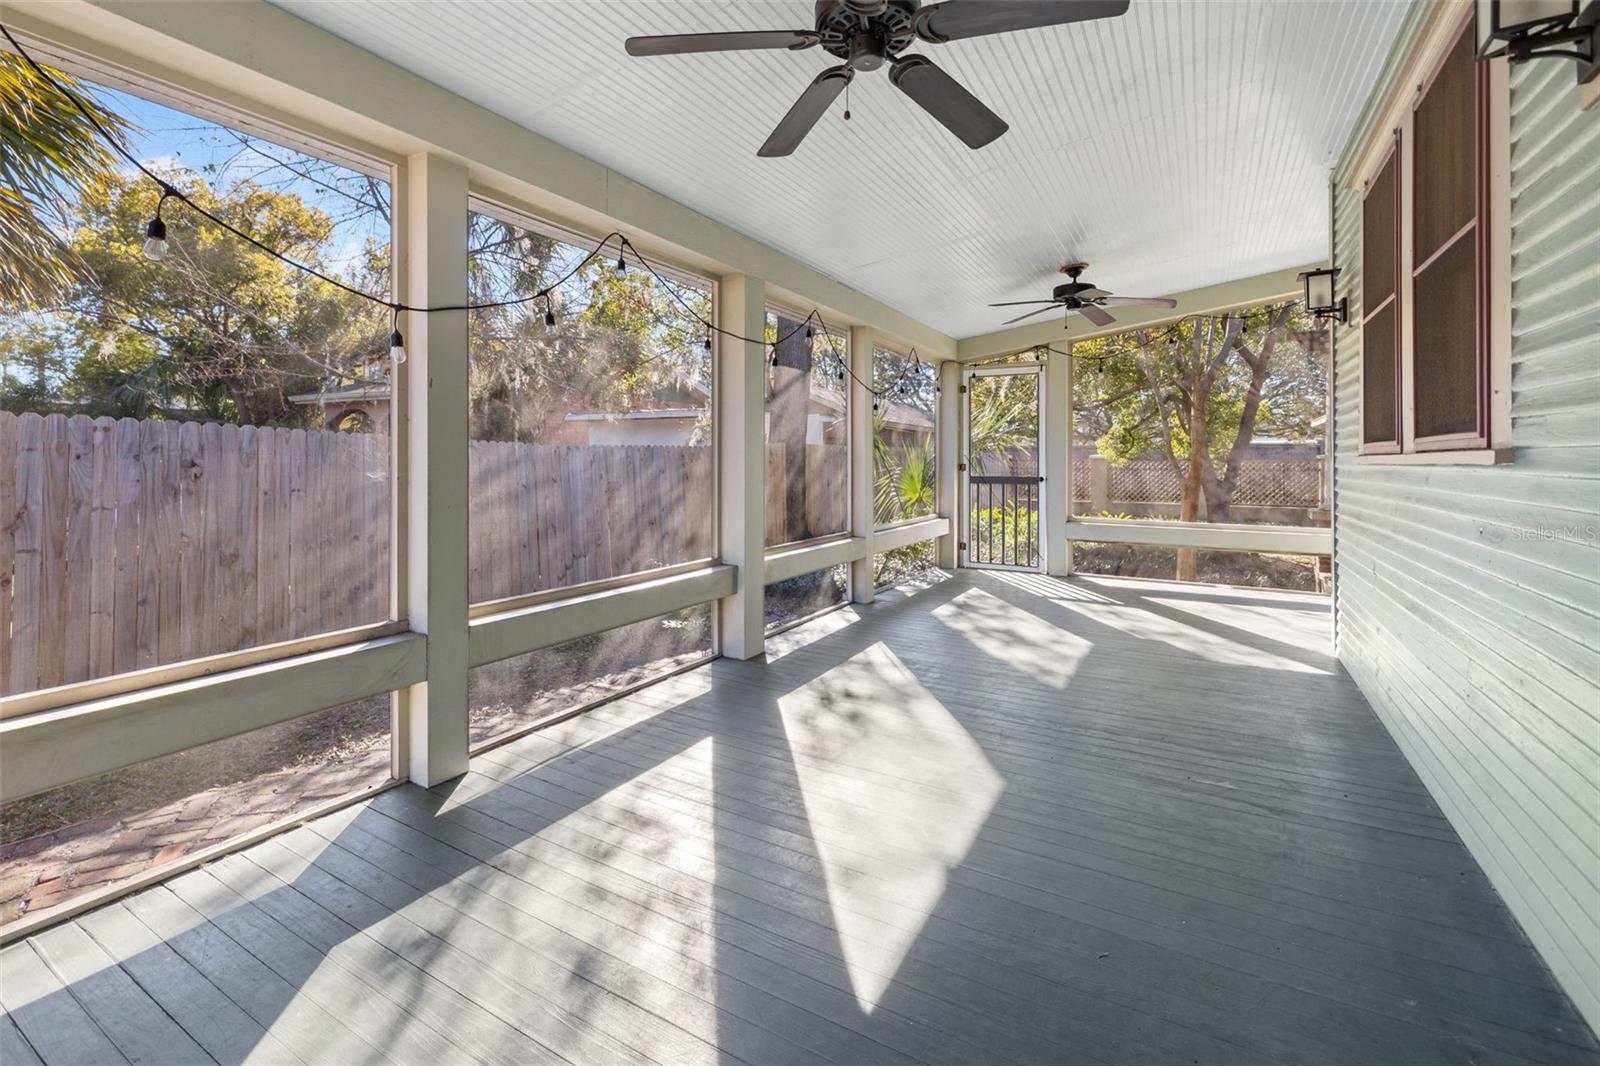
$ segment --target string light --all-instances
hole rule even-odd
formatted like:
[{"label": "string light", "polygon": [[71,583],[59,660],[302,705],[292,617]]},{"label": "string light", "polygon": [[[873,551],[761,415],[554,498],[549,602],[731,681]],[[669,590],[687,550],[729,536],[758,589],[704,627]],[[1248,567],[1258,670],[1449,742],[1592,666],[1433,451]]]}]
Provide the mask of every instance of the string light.
[{"label": "string light", "polygon": [[165,259],[169,253],[166,226],[161,216],[161,210],[171,192],[169,188],[163,186],[163,192],[158,202],[154,216],[146,226],[146,238],[143,245],[143,254],[152,261],[159,262]]},{"label": "string light", "polygon": [[403,337],[399,327],[400,306],[397,304],[392,306],[392,330],[390,338],[390,359],[396,366],[405,364],[407,357]]},{"label": "string light", "polygon": [[[707,329],[706,348],[711,351],[711,334],[719,334],[751,344],[766,344],[763,340],[743,336],[714,324],[697,312],[619,230],[611,232],[562,276],[536,293],[500,300],[448,305],[414,306],[369,293],[288,256],[214,214],[148,168],[113,136],[79,97],[33,59],[3,24],[0,33],[32,70],[80,112],[111,149],[162,190],[154,216],[145,228],[144,254],[152,261],[161,261],[170,253],[166,224],[160,212],[170,197],[221,229],[297,271],[324,282],[359,299],[390,308],[392,315],[390,358],[397,364],[405,362],[406,355],[398,321],[401,311],[425,314],[456,311],[474,311],[523,305],[539,299],[545,302],[544,325],[547,333],[555,331],[556,319],[550,295],[597,258],[614,239],[618,244],[617,273],[627,271],[626,254],[628,250],[681,307]],[[802,325],[808,342],[816,337],[812,322],[818,322],[840,366],[840,377],[854,380],[875,399],[883,393],[862,381],[848,368],[819,312],[812,310]],[[776,343],[781,343],[802,326],[780,336]],[[773,365],[778,365],[776,344],[773,350]]]}]

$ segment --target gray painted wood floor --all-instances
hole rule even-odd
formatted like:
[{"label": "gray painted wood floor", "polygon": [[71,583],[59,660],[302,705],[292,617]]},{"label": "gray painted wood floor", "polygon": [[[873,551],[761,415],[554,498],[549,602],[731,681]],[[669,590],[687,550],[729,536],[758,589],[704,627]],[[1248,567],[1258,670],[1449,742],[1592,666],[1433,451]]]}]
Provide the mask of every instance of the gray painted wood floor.
[{"label": "gray painted wood floor", "polygon": [[798,1063],[1598,1063],[1595,1041],[1518,932],[1498,898],[1328,650],[1326,605],[1315,598],[1118,581],[967,573],[906,597],[828,616],[779,638],[767,663],[719,661],[477,758],[468,777],[433,790],[402,787],[3,949],[0,1054],[6,1066],[37,1062]]}]

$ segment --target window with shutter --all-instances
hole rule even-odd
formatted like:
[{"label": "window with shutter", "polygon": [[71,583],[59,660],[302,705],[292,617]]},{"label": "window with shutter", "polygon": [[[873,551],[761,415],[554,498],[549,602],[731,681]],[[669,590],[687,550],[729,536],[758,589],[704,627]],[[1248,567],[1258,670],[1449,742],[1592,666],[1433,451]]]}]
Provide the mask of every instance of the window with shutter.
[{"label": "window with shutter", "polygon": [[1498,211],[1491,217],[1488,202],[1503,203],[1509,198],[1508,85],[1502,60],[1482,64],[1475,59],[1470,16],[1434,33],[1413,73],[1400,79],[1416,93],[1394,101],[1380,128],[1392,130],[1387,141],[1370,141],[1362,168],[1360,365],[1361,453],[1379,462],[1434,462],[1416,453],[1435,453],[1439,461],[1465,461],[1460,453],[1488,452],[1490,462],[1509,461],[1509,230]]},{"label": "window with shutter", "polygon": [[1480,65],[1474,62],[1470,30],[1464,30],[1417,102],[1414,118],[1412,190],[1412,376],[1415,446],[1418,451],[1482,446],[1487,443],[1487,347],[1482,320],[1483,165],[1481,118],[1486,87]]}]

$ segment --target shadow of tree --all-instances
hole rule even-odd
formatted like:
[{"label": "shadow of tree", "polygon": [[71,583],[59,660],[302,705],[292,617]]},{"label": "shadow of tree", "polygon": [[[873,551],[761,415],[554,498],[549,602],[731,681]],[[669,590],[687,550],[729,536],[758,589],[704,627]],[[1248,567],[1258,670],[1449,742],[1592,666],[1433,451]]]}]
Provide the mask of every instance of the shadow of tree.
[{"label": "shadow of tree", "polygon": [[[1416,1061],[1459,1058],[1462,1051],[1589,1062],[1573,1016],[1416,778],[1340,671],[1265,669],[1246,652],[1314,660],[1257,627],[1192,617],[1118,586],[966,576],[881,602],[768,662],[717,661],[476,757],[470,775],[430,790],[400,787],[4,949],[0,1047],[10,1063],[132,1061],[842,1063]],[[978,754],[1003,786],[979,790],[949,756],[954,743]],[[1111,624],[1110,612],[1145,612],[1153,629]],[[914,899],[904,876],[935,876],[938,889]],[[1021,669],[1021,660],[1054,655],[1059,669]]]}]

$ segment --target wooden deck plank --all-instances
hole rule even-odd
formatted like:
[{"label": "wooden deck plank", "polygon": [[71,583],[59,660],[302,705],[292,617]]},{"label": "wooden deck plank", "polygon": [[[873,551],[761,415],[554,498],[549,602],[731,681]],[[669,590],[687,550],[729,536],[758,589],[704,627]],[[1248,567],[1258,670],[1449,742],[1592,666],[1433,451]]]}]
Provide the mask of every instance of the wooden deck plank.
[{"label": "wooden deck plank", "polygon": [[127,1063],[127,1058],[99,1027],[68,988],[54,975],[31,943],[23,940],[0,950],[0,1006],[38,1056],[48,1063]]},{"label": "wooden deck plank", "polygon": [[69,923],[45,931],[32,940],[36,950],[53,972],[130,1062],[160,1062],[180,1066],[211,1063],[211,1057],[177,1024],[152,999],[82,927]]},{"label": "wooden deck plank", "polygon": [[305,1061],[262,1027],[119,902],[87,914],[77,921],[124,968],[155,1002],[219,1063],[299,1063]]},{"label": "wooden deck plank", "polygon": [[1436,806],[1325,646],[1326,606],[1313,597],[1123,581],[969,573],[799,628],[774,639],[765,662],[714,662],[477,757],[466,777],[431,790],[397,788],[4,950],[0,1041],[8,1064],[206,1055],[221,1061],[481,1061],[962,1066],[967,1063],[1448,1063],[1477,1061],[1600,1064],[1600,1051]]}]

